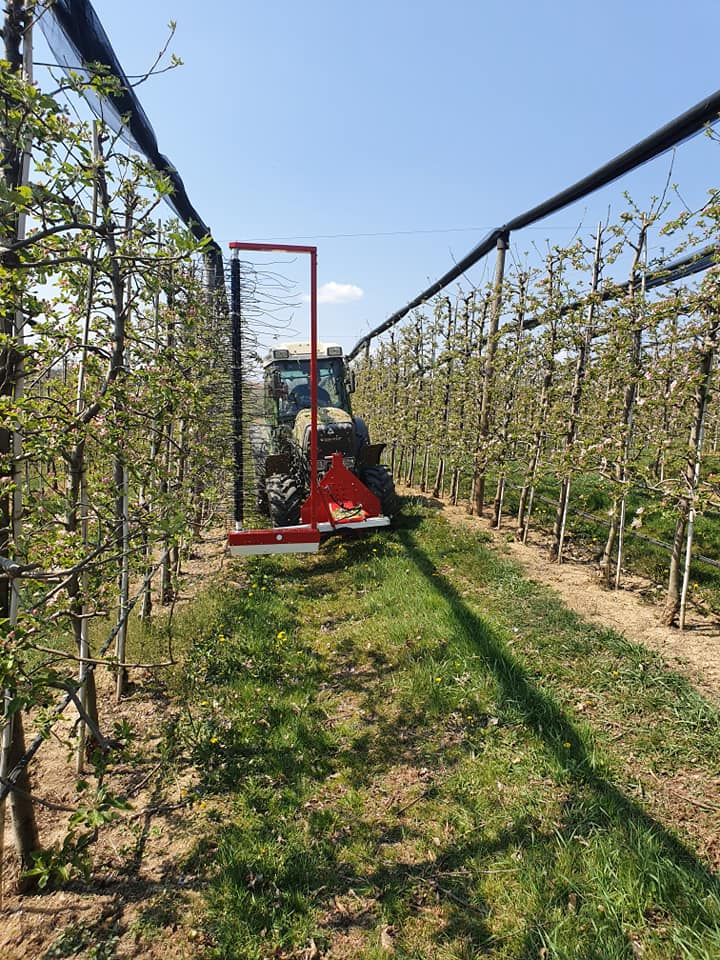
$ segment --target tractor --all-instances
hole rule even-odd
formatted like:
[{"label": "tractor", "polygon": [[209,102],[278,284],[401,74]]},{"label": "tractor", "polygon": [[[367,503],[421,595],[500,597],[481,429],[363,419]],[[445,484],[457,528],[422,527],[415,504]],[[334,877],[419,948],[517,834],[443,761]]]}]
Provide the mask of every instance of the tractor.
[{"label": "tractor", "polygon": [[[288,343],[275,346],[264,360],[263,400],[264,416],[250,425],[249,434],[255,473],[258,510],[271,519],[273,526],[285,528],[308,522],[304,512],[311,487],[311,346],[307,343]],[[367,426],[361,418],[352,416],[350,397],[355,388],[354,372],[348,370],[341,345],[317,343],[317,486],[330,512],[331,525],[352,524],[376,513],[378,508],[367,507],[367,491],[379,500],[381,514],[388,518],[397,512],[398,500],[390,470],[379,462],[385,443],[371,443]]]}]

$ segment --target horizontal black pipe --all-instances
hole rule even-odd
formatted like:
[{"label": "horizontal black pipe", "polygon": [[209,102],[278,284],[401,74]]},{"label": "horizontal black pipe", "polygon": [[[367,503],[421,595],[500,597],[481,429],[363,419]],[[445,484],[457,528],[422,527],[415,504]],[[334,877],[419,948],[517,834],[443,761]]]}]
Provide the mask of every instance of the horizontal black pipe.
[{"label": "horizontal black pipe", "polygon": [[411,311],[432,297],[489,253],[495,246],[498,239],[534,223],[589,195],[689,138],[717,119],[720,112],[720,91],[716,91],[690,109],[576,183],[492,231],[455,266],[408,304],[359,340],[347,356],[351,360],[373,339],[394,325]]}]

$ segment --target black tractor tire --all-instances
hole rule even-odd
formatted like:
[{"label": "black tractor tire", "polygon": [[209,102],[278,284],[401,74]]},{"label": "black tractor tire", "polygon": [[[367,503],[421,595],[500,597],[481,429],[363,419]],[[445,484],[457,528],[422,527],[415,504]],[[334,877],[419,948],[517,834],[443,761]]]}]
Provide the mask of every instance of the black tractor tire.
[{"label": "black tractor tire", "polygon": [[264,516],[270,516],[268,497],[265,481],[261,479],[257,481],[256,492],[256,508],[259,513]]},{"label": "black tractor tire", "polygon": [[393,517],[399,512],[400,500],[396,493],[393,478],[388,468],[383,465],[366,466],[359,477],[361,481],[380,501],[382,513],[388,517]]},{"label": "black tractor tire", "polygon": [[265,480],[265,466],[268,455],[271,451],[272,444],[270,427],[264,423],[253,423],[249,429],[249,438],[254,470],[256,490],[256,506],[259,513],[265,516],[269,516],[269,508]]},{"label": "black tractor tire", "polygon": [[266,478],[265,485],[265,491],[267,496],[269,515],[275,527],[296,526],[300,521],[300,510],[303,500],[302,495],[294,478],[286,474],[274,474]]}]

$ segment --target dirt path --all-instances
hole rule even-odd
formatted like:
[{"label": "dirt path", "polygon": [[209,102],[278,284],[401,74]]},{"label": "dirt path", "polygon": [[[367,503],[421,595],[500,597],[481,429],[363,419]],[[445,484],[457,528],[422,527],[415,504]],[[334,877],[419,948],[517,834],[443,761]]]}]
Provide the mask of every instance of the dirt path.
[{"label": "dirt path", "polygon": [[[489,519],[470,516],[463,509],[438,500],[427,498],[427,502],[441,510],[450,522],[478,528],[490,534],[496,549],[515,560],[530,579],[552,588],[568,607],[594,623],[608,627],[659,653],[671,668],[686,676],[707,696],[720,702],[720,626],[715,619],[704,616],[690,607],[684,632],[663,626],[660,621],[660,607],[653,601],[654,585],[649,581],[636,575],[624,574],[622,590],[609,592],[600,583],[595,564],[575,558],[560,565],[547,560],[549,541],[541,532],[533,531],[527,543],[523,545],[514,539],[509,526],[498,531],[492,528]],[[405,495],[417,495],[416,491],[405,488],[399,491]]]}]

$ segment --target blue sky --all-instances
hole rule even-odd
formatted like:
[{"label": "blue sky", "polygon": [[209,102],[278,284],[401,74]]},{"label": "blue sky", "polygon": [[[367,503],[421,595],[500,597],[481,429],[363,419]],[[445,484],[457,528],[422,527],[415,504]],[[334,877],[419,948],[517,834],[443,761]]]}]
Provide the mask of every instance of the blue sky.
[{"label": "blue sky", "polygon": [[[290,238],[319,245],[319,284],[333,284],[320,308],[320,334],[348,347],[437,278],[493,228],[567,186],[720,87],[715,51],[720,5],[702,0],[679,6],[666,0],[607,0],[602,4],[517,0],[512,5],[465,0],[366,0],[362,3],[276,0],[272,3],[182,0],[93,0],[95,8],[128,75],[144,73],[163,45],[170,19],[178,23],[170,49],[184,60],[184,66],[144,83],[137,91],[157,134],[159,147],[177,165],[192,201],[224,248],[230,240]],[[621,190],[628,190],[641,205],[663,189],[671,159],[668,154],[594,197],[512,237],[517,257],[546,243],[568,243],[581,222],[587,235],[608,209],[621,210]],[[720,181],[720,147],[702,136],[676,150],[673,175],[691,206]],[[307,292],[306,264],[287,264],[281,269]],[[299,309],[292,322],[299,337],[305,332],[305,312]],[[490,265],[473,268],[468,280],[479,282]],[[47,57],[38,37],[37,59]]]}]

